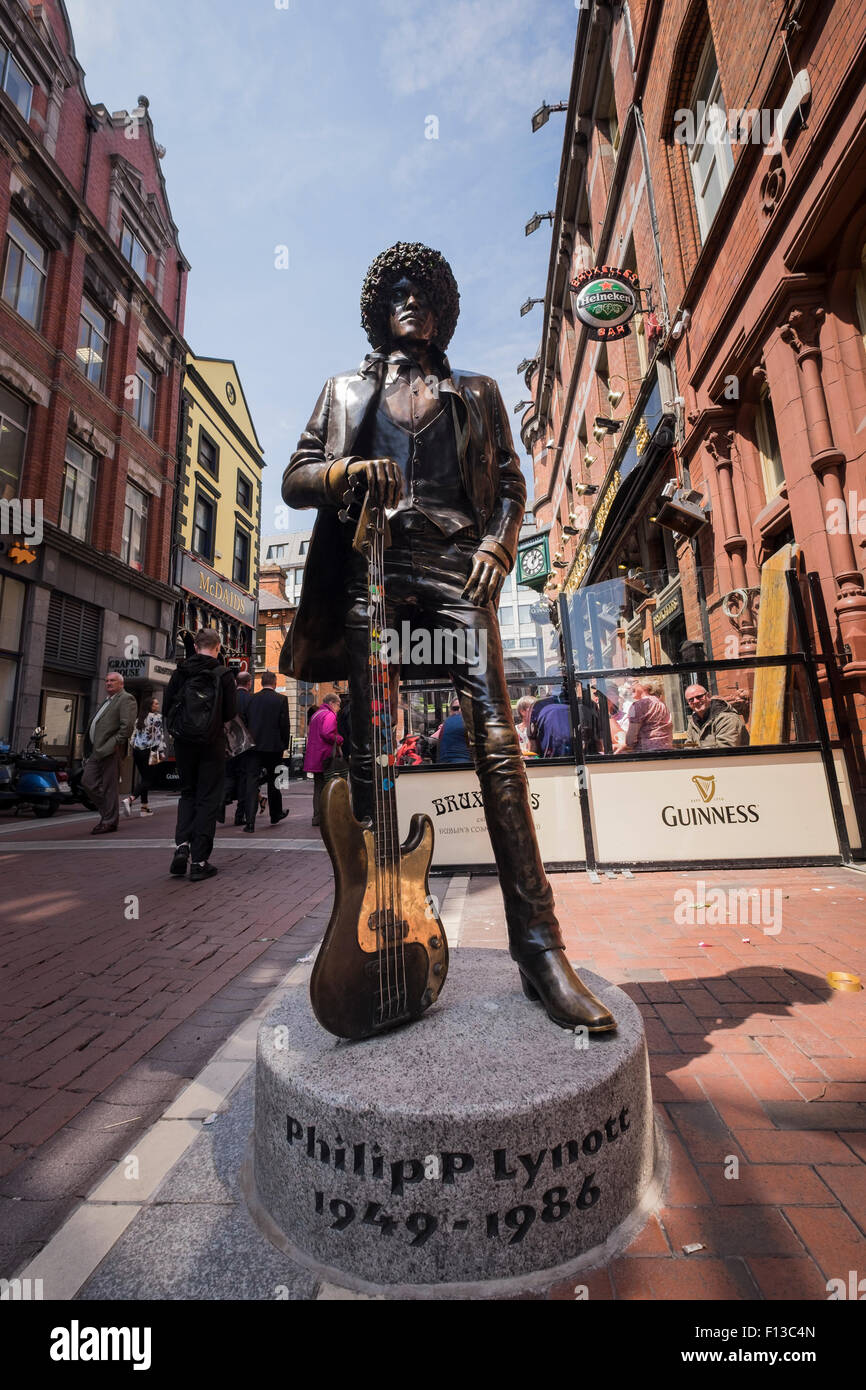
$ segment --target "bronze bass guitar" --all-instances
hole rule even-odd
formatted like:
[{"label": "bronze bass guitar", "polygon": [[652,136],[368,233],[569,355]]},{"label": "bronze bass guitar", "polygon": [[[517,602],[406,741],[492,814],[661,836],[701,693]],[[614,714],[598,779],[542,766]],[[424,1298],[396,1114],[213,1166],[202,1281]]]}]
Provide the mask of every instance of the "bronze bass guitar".
[{"label": "bronze bass guitar", "polygon": [[364,504],[354,543],[368,559],[369,629],[374,805],[372,825],[358,823],[353,814],[346,780],[335,777],[324,788],[321,806],[322,833],[335,875],[335,904],[312,973],[310,988],[312,1008],[321,1026],[339,1037],[357,1041],[419,1018],[438,997],[448,969],[448,946],[435,901],[429,894],[428,877],[435,837],[430,817],[419,813],[412,816],[407,839],[400,845],[396,798],[396,770],[387,655],[382,652],[382,634],[386,626],[384,569],[387,523],[383,509]]}]

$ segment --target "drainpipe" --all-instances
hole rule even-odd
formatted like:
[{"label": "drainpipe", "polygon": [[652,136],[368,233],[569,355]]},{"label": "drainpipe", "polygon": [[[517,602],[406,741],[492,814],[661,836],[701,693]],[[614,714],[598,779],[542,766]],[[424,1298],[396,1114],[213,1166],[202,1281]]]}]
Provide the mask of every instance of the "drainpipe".
[{"label": "drainpipe", "polygon": [[81,194],[82,200],[86,203],[87,190],[91,157],[93,135],[98,128],[99,123],[91,111],[86,113],[85,122],[87,131],[85,155],[83,170]]}]

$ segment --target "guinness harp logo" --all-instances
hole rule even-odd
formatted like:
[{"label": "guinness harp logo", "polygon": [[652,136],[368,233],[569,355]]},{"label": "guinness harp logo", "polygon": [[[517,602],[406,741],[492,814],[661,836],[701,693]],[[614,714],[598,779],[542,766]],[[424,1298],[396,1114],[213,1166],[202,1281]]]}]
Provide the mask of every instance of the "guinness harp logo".
[{"label": "guinness harp logo", "polygon": [[704,804],[708,803],[712,800],[715,793],[715,776],[704,777],[696,775],[691,778],[700,795]]}]

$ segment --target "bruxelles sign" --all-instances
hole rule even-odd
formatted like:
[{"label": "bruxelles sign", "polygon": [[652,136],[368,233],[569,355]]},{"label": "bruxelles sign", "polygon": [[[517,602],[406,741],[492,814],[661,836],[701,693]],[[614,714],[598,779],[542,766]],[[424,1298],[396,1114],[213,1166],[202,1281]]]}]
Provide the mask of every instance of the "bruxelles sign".
[{"label": "bruxelles sign", "polygon": [[607,339],[627,336],[630,331],[628,324],[640,307],[640,287],[637,274],[633,270],[604,266],[584,270],[569,282],[575,295],[574,312],[582,324],[588,329],[590,338]]}]

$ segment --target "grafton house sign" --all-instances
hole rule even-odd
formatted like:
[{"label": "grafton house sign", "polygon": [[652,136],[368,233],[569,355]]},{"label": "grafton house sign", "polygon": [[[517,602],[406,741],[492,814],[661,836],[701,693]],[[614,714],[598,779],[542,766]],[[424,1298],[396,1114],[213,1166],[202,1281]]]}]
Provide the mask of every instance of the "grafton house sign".
[{"label": "grafton house sign", "polygon": [[628,323],[640,307],[640,287],[637,274],[633,270],[604,266],[584,270],[569,283],[575,296],[574,311],[580,322],[587,327],[591,338],[604,339],[626,336],[630,331]]}]

